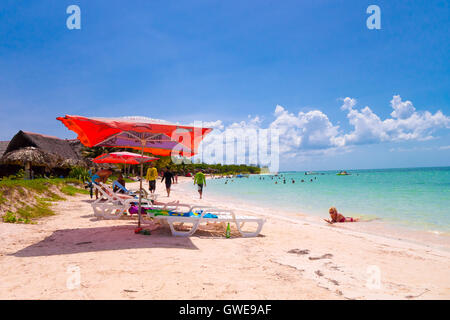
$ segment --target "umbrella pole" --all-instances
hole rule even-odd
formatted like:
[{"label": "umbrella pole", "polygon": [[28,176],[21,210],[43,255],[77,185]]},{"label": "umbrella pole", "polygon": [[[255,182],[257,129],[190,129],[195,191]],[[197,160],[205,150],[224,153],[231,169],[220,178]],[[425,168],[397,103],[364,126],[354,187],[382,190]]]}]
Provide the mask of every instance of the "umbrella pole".
[{"label": "umbrella pole", "polygon": [[[142,226],[141,225],[141,214],[142,192],[142,188],[143,170],[143,162],[141,158],[140,171],[140,184],[139,199],[139,203],[138,220],[138,227]],[[144,144],[143,144],[141,152],[142,157],[144,153]]]}]

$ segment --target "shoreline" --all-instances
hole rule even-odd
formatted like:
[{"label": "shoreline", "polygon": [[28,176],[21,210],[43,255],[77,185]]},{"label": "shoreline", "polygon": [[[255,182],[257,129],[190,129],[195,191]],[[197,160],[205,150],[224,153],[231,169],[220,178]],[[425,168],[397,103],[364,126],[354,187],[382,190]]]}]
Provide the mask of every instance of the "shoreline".
[{"label": "shoreline", "polygon": [[[158,200],[235,208],[238,215],[255,215],[267,219],[259,237],[245,238],[234,235],[228,240],[223,231],[201,227],[191,238],[172,237],[167,227],[159,227],[149,236],[133,234],[137,221],[128,218],[113,220],[98,220],[93,217],[89,196],[79,195],[53,205],[57,215],[39,220],[36,225],[0,223],[0,262],[3,271],[0,275],[0,299],[245,299],[450,299],[450,254],[433,248],[348,230],[339,226],[318,225],[308,220],[266,215],[258,207],[256,214],[239,202],[226,199],[224,204],[210,195],[205,187],[205,198],[201,201],[191,179],[179,177],[178,184],[174,184],[170,199],[166,197],[163,184],[157,183]],[[81,285],[75,289],[67,288],[73,266],[80,271]],[[129,183],[126,188],[136,189],[139,183]]]},{"label": "shoreline", "polygon": [[[230,201],[238,203],[250,211],[256,214],[260,212],[264,215],[284,219],[288,221],[306,222],[320,226],[334,227],[351,232],[356,232],[383,237],[394,240],[406,241],[413,244],[426,247],[430,247],[450,253],[450,234],[439,230],[428,230],[405,226],[404,224],[397,224],[379,217],[366,221],[360,221],[356,223],[339,223],[329,226],[321,219],[329,217],[326,215],[322,216],[304,211],[295,210],[283,208],[278,208],[276,206],[269,206],[265,203],[256,204],[256,200],[247,200],[231,195],[222,195],[217,191],[212,191],[209,195],[208,194],[208,188],[205,188],[204,193],[208,195],[211,200],[223,205]],[[269,213],[276,210],[277,214]],[[208,176],[208,180],[213,179]],[[253,175],[258,176],[258,174]]]}]

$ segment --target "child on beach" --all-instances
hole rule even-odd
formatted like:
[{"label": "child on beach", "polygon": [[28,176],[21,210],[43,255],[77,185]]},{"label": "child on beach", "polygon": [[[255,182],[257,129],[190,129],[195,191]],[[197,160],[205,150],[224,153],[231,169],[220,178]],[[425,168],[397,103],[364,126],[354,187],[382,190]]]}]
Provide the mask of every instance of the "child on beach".
[{"label": "child on beach", "polygon": [[323,220],[331,224],[338,222],[355,222],[360,220],[358,218],[346,217],[339,213],[335,207],[331,207],[329,210],[330,218],[331,216],[331,221],[327,219],[325,219]]}]

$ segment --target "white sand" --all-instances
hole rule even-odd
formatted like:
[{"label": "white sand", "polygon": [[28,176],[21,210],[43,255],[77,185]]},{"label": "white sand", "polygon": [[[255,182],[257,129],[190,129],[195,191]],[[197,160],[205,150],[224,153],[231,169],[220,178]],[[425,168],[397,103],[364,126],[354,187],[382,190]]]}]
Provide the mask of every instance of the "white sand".
[{"label": "white sand", "polygon": [[[316,224],[304,219],[276,219],[262,208],[241,210],[240,214],[258,214],[268,219],[260,236],[255,238],[225,238],[222,232],[201,231],[189,238],[172,237],[168,228],[159,228],[149,236],[133,234],[136,223],[132,220],[98,220],[93,217],[89,197],[83,195],[55,204],[56,216],[42,219],[35,225],[24,225],[0,223],[0,299],[346,299],[450,299],[450,253],[435,248],[368,234],[336,225]],[[205,199],[200,201],[194,187],[183,185],[180,178],[180,184],[174,185],[170,200],[234,208],[243,205],[211,197],[205,187]],[[163,184],[158,183],[157,190],[162,201],[166,200]],[[80,278],[80,286],[71,287],[78,267]],[[380,287],[370,280],[378,270],[380,274]]]}]

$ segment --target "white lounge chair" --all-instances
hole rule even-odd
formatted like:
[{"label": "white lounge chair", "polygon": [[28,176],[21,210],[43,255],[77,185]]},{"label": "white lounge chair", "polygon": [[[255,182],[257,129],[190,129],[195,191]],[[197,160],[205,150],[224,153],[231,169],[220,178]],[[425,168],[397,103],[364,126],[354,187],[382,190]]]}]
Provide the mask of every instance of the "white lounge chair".
[{"label": "white lounge chair", "polygon": [[[194,234],[202,223],[234,223],[236,226],[240,234],[244,237],[255,237],[261,232],[265,219],[248,216],[236,216],[234,212],[235,211],[206,206],[190,206],[185,204],[173,203],[179,206],[176,208],[185,207],[189,208],[185,212],[192,212],[200,210],[202,211],[201,215],[197,216],[183,217],[185,216],[156,215],[150,211],[147,212],[147,216],[160,221],[169,225],[172,235],[177,236],[190,236]],[[175,230],[174,223],[182,223],[180,224],[188,223],[192,224],[192,228],[188,231],[181,231]],[[242,229],[245,223],[256,223],[257,225],[255,232],[243,231]],[[209,216],[205,217],[208,214],[215,215],[217,218]],[[178,211],[177,209],[172,211]]]},{"label": "white lounge chair", "polygon": [[[94,182],[93,188],[99,191],[99,198],[91,204],[95,216],[99,218],[106,219],[117,219],[123,216],[124,214],[128,214],[128,210],[133,203],[137,203],[140,201],[135,197],[118,193],[114,193],[110,187],[103,184],[95,184]],[[153,199],[141,199],[141,203],[143,207],[151,207]]]},{"label": "white lounge chair", "polygon": [[[117,181],[114,181],[112,186],[114,192],[114,188],[117,187],[118,189],[116,192],[116,193],[120,193],[136,197],[138,197],[140,191],[139,190],[135,191],[134,190],[130,190],[126,188],[116,180]],[[142,192],[142,197],[148,199],[149,195],[149,194],[143,187]],[[151,198],[152,200],[156,199],[157,195],[155,194],[151,194]]]}]

